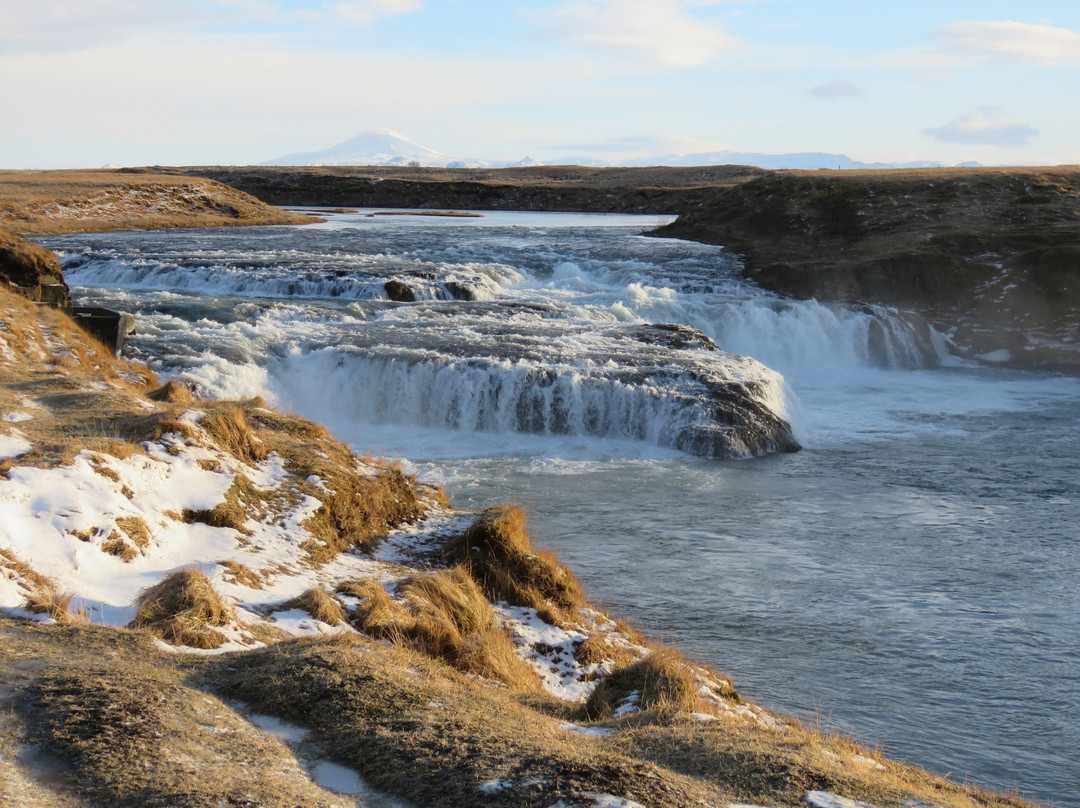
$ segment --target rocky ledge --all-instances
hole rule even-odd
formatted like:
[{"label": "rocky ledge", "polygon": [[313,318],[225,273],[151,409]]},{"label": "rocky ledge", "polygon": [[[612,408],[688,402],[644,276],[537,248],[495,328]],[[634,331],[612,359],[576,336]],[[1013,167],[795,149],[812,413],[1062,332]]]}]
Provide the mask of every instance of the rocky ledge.
[{"label": "rocky ledge", "polygon": [[999,364],[1080,371],[1080,174],[1078,167],[1053,168],[953,169],[837,172],[833,171],[772,173],[720,191],[715,198],[688,211],[652,234],[721,244],[744,257],[746,275],[766,289],[802,298],[877,303],[918,311],[951,336],[962,352]]}]

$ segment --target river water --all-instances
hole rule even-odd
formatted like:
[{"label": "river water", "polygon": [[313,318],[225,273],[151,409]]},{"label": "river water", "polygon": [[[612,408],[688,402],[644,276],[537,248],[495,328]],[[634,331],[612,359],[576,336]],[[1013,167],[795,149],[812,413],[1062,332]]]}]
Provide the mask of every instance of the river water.
[{"label": "river water", "polygon": [[[945,339],[888,310],[786,301],[739,280],[733,262],[717,247],[640,236],[662,218],[571,214],[490,213],[474,218],[369,215],[365,210],[306,227],[75,235],[43,240],[61,254],[78,299],[136,313],[140,330],[125,350],[212,396],[258,396],[324,423],[359,451],[402,458],[429,480],[443,483],[459,508],[514,501],[530,508],[535,542],[553,550],[579,575],[593,600],[731,675],[742,694],[944,774],[1076,808],[1080,794],[1080,380],[966,365],[948,357]],[[702,378],[748,384],[759,402],[790,423],[804,450],[729,461],[692,455],[673,437],[699,417]],[[681,350],[639,338],[646,322],[688,325],[745,360],[693,344]],[[387,301],[387,280],[405,284],[412,302]]]}]

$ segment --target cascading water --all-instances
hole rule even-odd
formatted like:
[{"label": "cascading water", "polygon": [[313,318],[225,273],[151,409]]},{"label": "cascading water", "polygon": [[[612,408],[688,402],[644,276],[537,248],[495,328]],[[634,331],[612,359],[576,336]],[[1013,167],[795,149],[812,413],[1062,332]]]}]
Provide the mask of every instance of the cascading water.
[{"label": "cascading water", "polygon": [[[808,719],[821,708],[838,730],[881,745],[883,753],[1078,808],[1080,727],[1076,687],[1080,564],[1080,438],[1075,427],[1080,388],[1077,380],[970,367],[949,357],[945,340],[915,316],[879,307],[786,300],[741,282],[733,260],[717,247],[637,235],[661,221],[639,217],[490,213],[476,220],[332,215],[327,223],[305,227],[64,236],[45,240],[62,253],[78,298],[138,315],[130,351],[209,396],[260,396],[323,422],[359,450],[409,458],[415,471],[444,485],[460,508],[516,500],[531,509],[534,537],[570,564],[593,597],[732,674],[742,691]],[[730,463],[706,459],[792,448],[773,420],[788,423],[805,451]]]}]

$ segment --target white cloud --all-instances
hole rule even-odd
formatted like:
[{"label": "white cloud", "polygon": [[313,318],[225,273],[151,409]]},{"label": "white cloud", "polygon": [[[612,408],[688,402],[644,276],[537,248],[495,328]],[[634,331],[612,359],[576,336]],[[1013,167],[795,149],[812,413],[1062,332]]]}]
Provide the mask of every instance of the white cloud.
[{"label": "white cloud", "polygon": [[579,47],[604,52],[634,61],[677,67],[698,67],[741,46],[743,42],[716,25],[692,14],[691,8],[714,4],[684,0],[594,0],[590,2],[571,0],[534,15],[535,23],[548,35]]},{"label": "white cloud", "polygon": [[382,18],[412,12],[421,8],[421,0],[324,0],[299,8],[284,0],[95,0],[91,3],[77,3],[70,0],[0,0],[0,53],[24,52],[55,53],[93,48],[103,43],[147,36],[154,32],[174,37],[182,30],[213,30],[228,26],[299,25],[336,31],[342,26],[349,28],[364,27]]},{"label": "white cloud", "polygon": [[326,6],[326,11],[333,16],[342,21],[350,24],[364,26],[368,25],[383,17],[394,16],[419,10],[422,6],[418,0],[344,0],[340,2],[332,3]]},{"label": "white cloud", "polygon": [[996,62],[1042,65],[1080,65],[1080,32],[1064,28],[1011,21],[991,22],[957,21],[941,27],[936,35],[939,46],[946,51],[963,56]]},{"label": "white cloud", "polygon": [[185,3],[180,0],[99,0],[93,3],[73,3],[68,0],[0,0],[0,49],[4,52],[55,52],[96,45],[104,41],[115,41],[147,27],[165,26],[185,20]]},{"label": "white cloud", "polygon": [[984,108],[979,111],[958,117],[941,126],[924,129],[922,134],[941,141],[977,145],[1008,147],[1026,147],[1030,140],[1038,136],[1039,132],[1029,125],[1009,119],[998,117],[999,111],[995,108]]},{"label": "white cloud", "polygon": [[546,150],[568,151],[599,154],[614,161],[630,160],[640,158],[705,153],[728,150],[729,147],[723,144],[681,134],[657,134],[659,135],[631,136],[598,142],[582,143],[565,143],[546,146]]},{"label": "white cloud", "polygon": [[862,89],[854,83],[844,80],[837,80],[813,86],[808,92],[812,96],[823,98],[846,98],[857,97],[863,95]]}]

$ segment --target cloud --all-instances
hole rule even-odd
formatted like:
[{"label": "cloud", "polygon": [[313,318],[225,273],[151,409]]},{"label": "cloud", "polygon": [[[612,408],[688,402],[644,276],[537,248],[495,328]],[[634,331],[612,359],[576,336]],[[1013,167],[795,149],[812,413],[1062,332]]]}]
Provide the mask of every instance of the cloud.
[{"label": "cloud", "polygon": [[1070,29],[1011,21],[991,22],[957,21],[939,28],[936,33],[937,43],[945,51],[959,55],[998,63],[1020,63],[1036,65],[1080,65],[1080,33]]},{"label": "cloud", "polygon": [[838,80],[817,85],[811,88],[808,92],[811,96],[822,98],[848,98],[857,97],[863,95],[862,89],[853,83],[845,80]]},{"label": "cloud", "polygon": [[571,151],[602,154],[620,160],[658,156],[704,153],[728,150],[728,146],[694,137],[680,134],[657,134],[659,135],[630,136],[598,142],[582,143],[565,143],[544,147],[549,150]]},{"label": "cloud", "polygon": [[95,45],[124,38],[142,29],[173,24],[185,20],[185,4],[179,0],[103,0],[93,3],[72,3],[67,0],[40,0],[30,3],[20,0],[0,0],[0,49],[4,52],[57,52]]},{"label": "cloud", "polygon": [[967,144],[1006,147],[1026,147],[1031,139],[1038,136],[1039,132],[1029,125],[997,116],[998,110],[994,108],[985,108],[977,112],[958,117],[941,126],[924,129],[922,134],[941,141]]},{"label": "cloud", "polygon": [[91,49],[103,43],[148,36],[155,32],[174,36],[180,31],[219,30],[227,27],[253,29],[262,26],[281,26],[323,29],[329,32],[367,26],[381,18],[412,12],[421,8],[420,0],[312,0],[299,7],[288,0],[96,0],[92,3],[74,3],[69,0],[0,0],[0,53],[55,53]]},{"label": "cloud", "polygon": [[341,2],[331,3],[326,6],[326,11],[331,15],[344,22],[355,25],[366,26],[383,17],[395,16],[419,10],[422,6],[418,0],[342,0]]},{"label": "cloud", "polygon": [[694,15],[690,9],[711,4],[686,0],[593,0],[586,2],[571,0],[532,15],[535,24],[548,35],[577,47],[602,52],[633,61],[676,67],[699,67],[741,46],[742,41],[717,26]]}]

